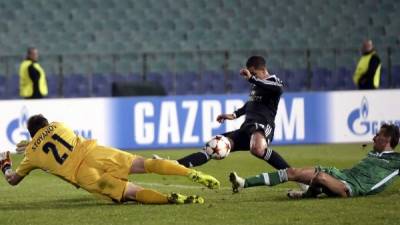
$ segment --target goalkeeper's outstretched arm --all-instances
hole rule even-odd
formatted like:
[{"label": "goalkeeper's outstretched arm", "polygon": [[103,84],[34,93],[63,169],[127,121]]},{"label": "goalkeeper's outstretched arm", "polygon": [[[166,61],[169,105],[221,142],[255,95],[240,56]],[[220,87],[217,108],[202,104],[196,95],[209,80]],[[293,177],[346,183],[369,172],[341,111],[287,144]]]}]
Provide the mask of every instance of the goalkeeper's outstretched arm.
[{"label": "goalkeeper's outstretched arm", "polygon": [[9,171],[9,172],[5,174],[5,177],[7,181],[9,184],[14,186],[20,183],[20,181],[22,181],[24,177],[23,176],[19,176],[18,174],[13,171]]},{"label": "goalkeeper's outstretched arm", "polygon": [[3,173],[5,176],[5,178],[10,185],[16,185],[25,177],[19,175],[13,171],[12,170],[12,161],[10,157],[10,152],[6,151],[8,152],[1,152],[0,155],[0,168]]}]

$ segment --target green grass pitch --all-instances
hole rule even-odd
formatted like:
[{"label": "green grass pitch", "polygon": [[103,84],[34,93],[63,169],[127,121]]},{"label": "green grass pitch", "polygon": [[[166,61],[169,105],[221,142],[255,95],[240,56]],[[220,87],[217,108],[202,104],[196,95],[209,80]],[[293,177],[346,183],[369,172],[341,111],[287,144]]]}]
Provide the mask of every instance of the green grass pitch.
[{"label": "green grass pitch", "polygon": [[[289,183],[271,188],[267,187],[260,187],[246,190],[233,196],[227,177],[228,173],[233,170],[244,176],[259,174],[260,172],[273,170],[269,165],[245,152],[238,152],[230,155],[227,159],[219,161],[211,161],[198,169],[213,175],[221,181],[221,190],[207,190],[183,177],[165,176],[149,174],[131,176],[130,180],[143,186],[153,188],[166,193],[173,191],[185,194],[197,194],[203,196],[206,201],[204,205],[165,205],[115,204],[96,198],[82,190],[77,189],[58,178],[40,171],[33,171],[18,187],[11,187],[1,178],[0,183],[0,225],[40,225],[75,224],[84,225],[88,224],[105,225],[141,224],[146,225],[157,224],[187,224],[191,225],[204,224],[250,225],[269,224],[277,225],[282,224],[294,225],[299,224],[349,224],[353,225],[400,224],[400,182],[396,182],[381,194],[375,196],[346,199],[328,199],[288,200],[285,194],[288,189],[297,188],[296,184]],[[294,145],[292,146],[275,146],[274,148],[295,167],[321,165],[345,168],[359,161],[368,151],[357,145]],[[165,157],[178,158],[196,150],[159,150],[157,151],[140,151],[134,152],[144,156],[150,156],[153,152]],[[14,169],[22,157],[14,155]]]}]

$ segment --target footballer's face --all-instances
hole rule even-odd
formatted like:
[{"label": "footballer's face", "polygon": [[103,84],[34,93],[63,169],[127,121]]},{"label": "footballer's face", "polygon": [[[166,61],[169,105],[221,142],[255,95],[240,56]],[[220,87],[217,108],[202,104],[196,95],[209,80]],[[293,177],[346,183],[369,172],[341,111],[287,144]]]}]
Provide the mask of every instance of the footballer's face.
[{"label": "footballer's face", "polygon": [[373,147],[374,150],[380,152],[391,149],[390,144],[391,137],[389,136],[385,136],[385,129],[383,128],[381,128],[378,133],[374,136],[373,141],[374,142]]},{"label": "footballer's face", "polygon": [[367,40],[363,42],[362,47],[361,49],[362,53],[367,53],[372,51],[373,49],[373,44],[371,40]]},{"label": "footballer's face", "polygon": [[36,49],[32,49],[29,53],[28,57],[30,57],[28,58],[34,61],[37,61],[39,56],[38,50]]},{"label": "footballer's face", "polygon": [[253,65],[252,67],[247,68],[251,74],[260,79],[263,79],[267,78],[267,74],[265,69],[264,67],[256,69]]}]

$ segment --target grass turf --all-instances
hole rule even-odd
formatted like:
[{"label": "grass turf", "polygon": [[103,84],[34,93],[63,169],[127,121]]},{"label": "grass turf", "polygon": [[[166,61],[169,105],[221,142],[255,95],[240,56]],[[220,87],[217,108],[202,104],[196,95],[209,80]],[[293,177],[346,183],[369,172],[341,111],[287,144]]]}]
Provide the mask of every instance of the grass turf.
[{"label": "grass turf", "polygon": [[[213,160],[198,169],[213,175],[221,181],[222,188],[216,191],[207,189],[190,182],[186,177],[164,176],[149,174],[131,176],[130,180],[143,186],[156,189],[166,193],[173,191],[185,194],[197,194],[203,196],[207,201],[202,205],[165,205],[115,204],[96,198],[82,190],[78,190],[71,185],[55,177],[40,171],[34,171],[23,180],[21,184],[15,187],[8,186],[2,178],[0,182],[0,225],[21,224],[25,225],[34,224],[46,225],[67,224],[94,224],[98,225],[125,224],[188,224],[192,225],[201,224],[230,224],[234,225],[265,224],[348,224],[356,225],[375,224],[399,224],[400,215],[398,211],[400,195],[400,182],[396,182],[381,194],[374,196],[346,199],[335,199],[289,200],[285,195],[287,189],[297,188],[296,184],[289,183],[274,187],[261,187],[249,189],[234,195],[231,192],[227,176],[230,171],[235,170],[241,175],[246,176],[258,174],[265,171],[274,170],[264,162],[253,157],[247,152],[239,152],[230,155],[227,159],[219,161]],[[293,167],[313,166],[318,164],[343,168],[349,167],[360,160],[368,152],[357,145],[309,145],[307,146],[276,146],[275,148]],[[156,153],[164,157],[179,158],[196,150],[160,150],[156,151],[139,151],[134,153],[146,156]],[[22,157],[13,155],[15,166]]]}]

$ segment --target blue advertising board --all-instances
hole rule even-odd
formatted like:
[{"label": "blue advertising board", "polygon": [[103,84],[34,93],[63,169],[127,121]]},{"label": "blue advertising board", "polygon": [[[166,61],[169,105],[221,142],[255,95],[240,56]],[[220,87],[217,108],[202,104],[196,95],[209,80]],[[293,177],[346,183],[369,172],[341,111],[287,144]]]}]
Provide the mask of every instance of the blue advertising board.
[{"label": "blue advertising board", "polygon": [[[114,126],[112,130],[113,137],[112,142],[123,148],[166,148],[189,147],[199,147],[212,136],[239,128],[245,118],[240,118],[239,122],[230,121],[220,125],[215,118],[222,113],[231,113],[244,104],[247,99],[247,95],[210,95],[208,96],[184,96],[162,97],[121,98],[113,100],[111,122]],[[324,132],[325,111],[327,102],[324,94],[285,94],[281,100],[276,119],[276,127],[274,144],[313,143],[322,142],[326,139]],[[314,126],[307,126],[307,124],[314,124]]]},{"label": "blue advertising board", "polygon": [[[29,116],[39,113],[43,114],[51,121],[60,121],[66,123],[79,135],[89,138],[97,139],[101,144],[123,149],[149,149],[202,147],[212,136],[238,129],[243,121],[245,116],[220,124],[215,120],[220,113],[230,113],[243,106],[249,96],[242,94],[231,95],[205,95],[154,97],[89,98],[69,99],[46,99],[34,101],[22,100],[12,100],[0,101],[0,145],[7,150],[15,149],[15,143],[30,138],[26,129],[26,122]],[[369,142],[383,123],[394,123],[400,126],[400,111],[396,105],[400,95],[400,90],[380,90],[378,91],[347,91],[323,92],[285,93],[281,98],[275,120],[273,145],[294,144],[342,143]]]}]

